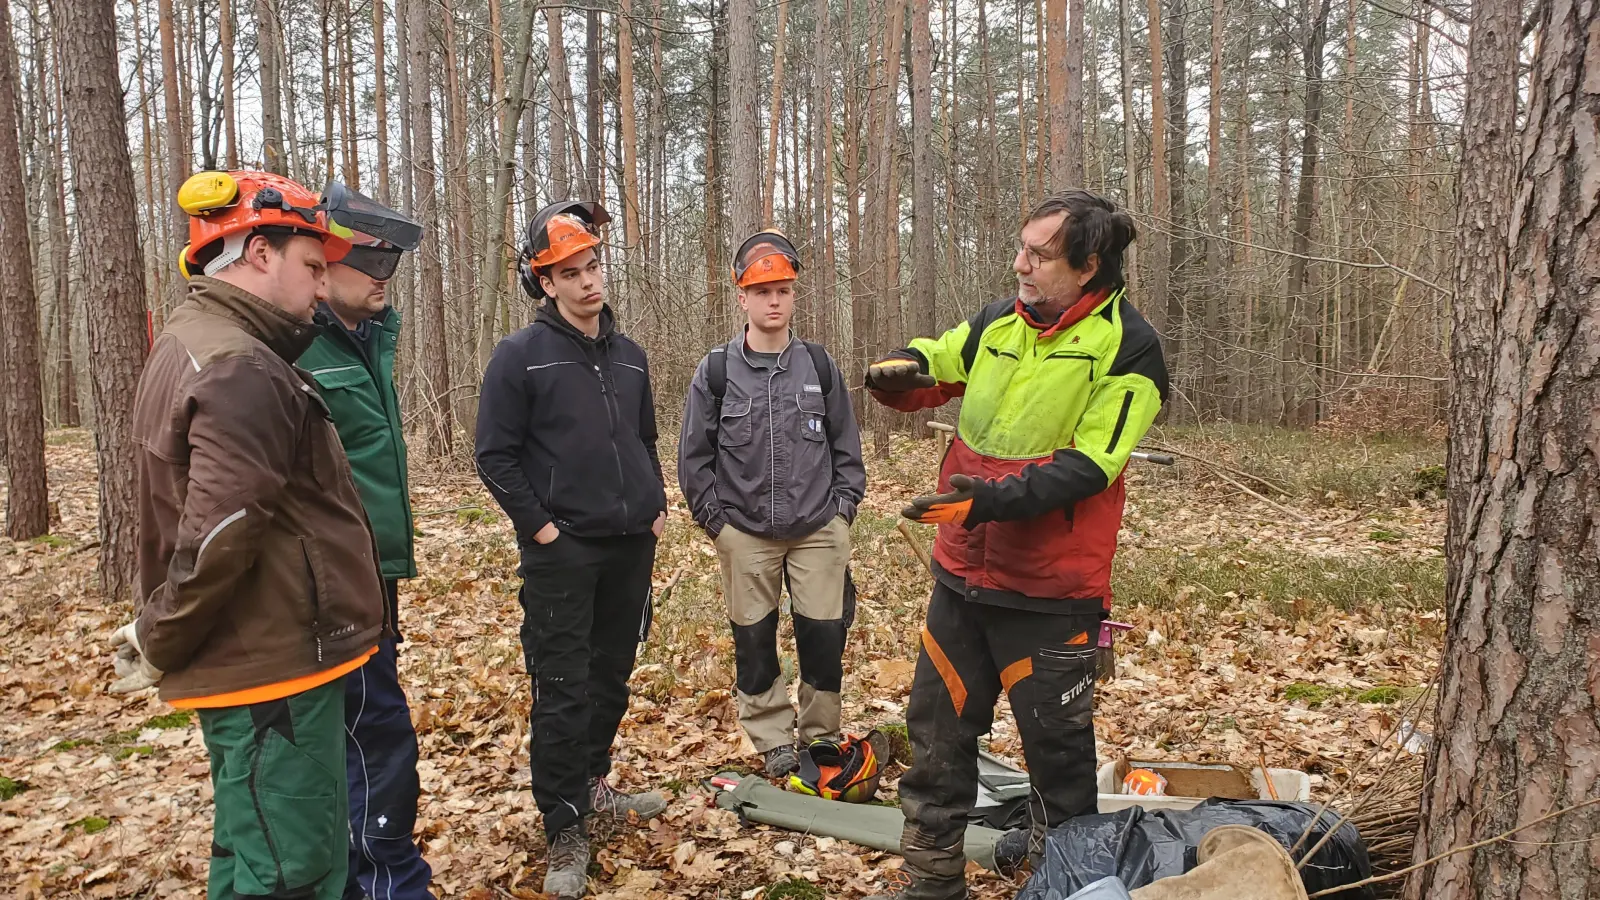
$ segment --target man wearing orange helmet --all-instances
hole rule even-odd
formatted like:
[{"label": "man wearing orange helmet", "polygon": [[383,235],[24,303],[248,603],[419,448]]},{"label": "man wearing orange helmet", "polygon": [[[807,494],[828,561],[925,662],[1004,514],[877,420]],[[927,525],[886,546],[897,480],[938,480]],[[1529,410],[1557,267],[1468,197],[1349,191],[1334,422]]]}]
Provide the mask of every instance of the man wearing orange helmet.
[{"label": "man wearing orange helmet", "polygon": [[293,364],[317,334],[311,316],[326,294],[326,267],[349,249],[312,192],[287,179],[264,172],[201,172],[183,185],[178,201],[192,218],[183,267],[191,276],[187,295],[154,343],[138,387],[132,428],[139,448],[140,526],[138,616],[113,635],[118,694],[158,685],[161,699],[178,708],[197,709],[211,763],[216,815],[207,895],[339,898],[345,889],[347,837],[343,676],[371,657],[386,624],[376,546],[344,453],[311,376]]},{"label": "man wearing orange helmet", "polygon": [[534,323],[500,342],[484,374],[476,433],[476,459],[480,477],[512,522],[521,552],[522,645],[534,695],[529,727],[532,792],[543,816],[549,847],[544,893],[567,899],[586,893],[589,852],[586,817],[591,813],[646,819],[665,811],[665,799],[657,793],[623,794],[608,784],[611,748],[628,703],[628,678],[650,622],[649,591],[656,544],[664,526],[666,501],[657,451],[657,430],[647,360],[641,348],[617,330],[615,316],[605,301],[599,230],[610,218],[597,203],[566,202],[549,205],[532,218],[521,249],[520,280],[524,291],[543,302]]},{"label": "man wearing orange helmet", "polygon": [[[791,329],[800,257],[781,232],[762,231],[746,240],[735,255],[733,278],[748,322],[740,335],[708,354],[696,371],[687,396],[679,447],[679,482],[696,521],[714,541],[720,559],[724,594],[735,643],[739,721],[763,760],[768,777],[783,778],[800,766],[795,727],[802,744],[840,737],[842,664],[845,638],[854,615],[855,590],[849,578],[850,526],[866,486],[859,431],[842,374],[823,346],[796,338]],[[800,677],[798,717],[778,657],[779,599],[788,586]]]}]

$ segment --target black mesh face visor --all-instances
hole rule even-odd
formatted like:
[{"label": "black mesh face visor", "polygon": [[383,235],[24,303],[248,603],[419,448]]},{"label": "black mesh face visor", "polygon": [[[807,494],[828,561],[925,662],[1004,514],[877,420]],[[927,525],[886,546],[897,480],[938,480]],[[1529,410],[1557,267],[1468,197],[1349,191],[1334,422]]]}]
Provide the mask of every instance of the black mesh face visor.
[{"label": "black mesh face visor", "polygon": [[400,213],[336,181],[326,185],[320,204],[333,222],[356,233],[377,239],[403,251],[416,249],[424,235],[422,226]]},{"label": "black mesh face visor", "polygon": [[377,281],[388,281],[393,277],[404,251],[397,247],[391,247],[359,244],[353,246],[340,263],[357,270]]}]

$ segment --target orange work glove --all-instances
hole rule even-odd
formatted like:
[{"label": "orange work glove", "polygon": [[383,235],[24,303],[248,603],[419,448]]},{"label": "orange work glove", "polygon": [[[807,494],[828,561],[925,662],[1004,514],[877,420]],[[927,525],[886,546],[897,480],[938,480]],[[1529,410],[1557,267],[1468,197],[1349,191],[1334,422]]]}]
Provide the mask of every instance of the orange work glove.
[{"label": "orange work glove", "polygon": [[904,517],[923,524],[944,524],[963,525],[973,505],[975,480],[968,475],[955,474],[950,477],[951,492],[919,497],[901,512]]},{"label": "orange work glove", "polygon": [[890,358],[871,364],[866,377],[866,383],[869,388],[887,392],[902,392],[916,389],[933,387],[938,383],[932,376],[922,372],[920,364],[914,359]]}]

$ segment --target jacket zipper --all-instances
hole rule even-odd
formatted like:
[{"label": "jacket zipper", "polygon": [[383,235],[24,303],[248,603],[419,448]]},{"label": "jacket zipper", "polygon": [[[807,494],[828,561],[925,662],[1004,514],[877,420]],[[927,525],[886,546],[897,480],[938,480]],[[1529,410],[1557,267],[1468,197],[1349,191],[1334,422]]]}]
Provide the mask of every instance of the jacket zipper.
[{"label": "jacket zipper", "polygon": [[[621,411],[615,404],[615,391],[608,389],[605,375],[597,363],[593,367],[599,380],[608,415],[609,436],[618,478],[618,494],[622,509],[622,528],[627,528],[629,517],[624,474],[616,437],[616,423]],[[609,369],[610,364],[608,343],[601,352],[605,355]]]},{"label": "jacket zipper", "polygon": [[318,664],[323,663],[324,653],[320,625],[320,598],[319,593],[309,549],[303,537],[301,541],[303,557],[305,561],[309,588],[308,594],[313,608],[313,622],[312,627],[317,659]]}]

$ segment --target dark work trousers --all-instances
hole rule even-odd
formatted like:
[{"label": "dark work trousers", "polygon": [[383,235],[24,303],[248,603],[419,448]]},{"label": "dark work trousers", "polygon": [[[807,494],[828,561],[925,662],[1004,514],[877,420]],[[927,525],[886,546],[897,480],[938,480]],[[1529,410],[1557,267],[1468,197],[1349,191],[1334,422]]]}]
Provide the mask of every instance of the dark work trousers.
[{"label": "dark work trousers", "polygon": [[[386,636],[380,641],[378,650],[364,665],[344,677],[347,780],[349,787],[350,842],[348,875],[344,896],[346,900],[368,896],[378,900],[421,900],[429,897],[430,869],[413,837],[419,796],[418,745],[406,698],[397,676],[397,640]],[[385,581],[391,617],[397,608],[397,581]]]},{"label": "dark work trousers", "polygon": [[650,586],[657,538],[648,534],[586,539],[564,533],[548,545],[523,545],[520,573],[524,581],[519,598],[523,611],[521,639],[533,697],[530,719],[530,761],[533,796],[543,815],[548,836],[575,824],[590,811],[589,782],[610,773],[610,750],[629,701],[628,679],[648,626]]},{"label": "dark work trousers", "polygon": [[978,603],[940,583],[934,586],[906,717],[915,762],[898,784],[906,825],[901,841],[904,858],[922,874],[938,878],[959,877],[964,871],[964,832],[978,789],[978,738],[990,731],[995,705],[1002,691],[1009,694],[1032,784],[1029,811],[1036,835],[1076,815],[1096,812],[1096,759],[1092,715],[1099,614],[1045,614]]}]

